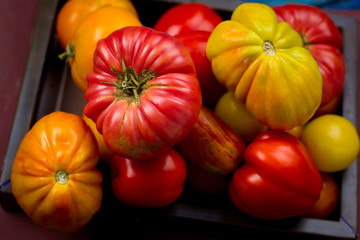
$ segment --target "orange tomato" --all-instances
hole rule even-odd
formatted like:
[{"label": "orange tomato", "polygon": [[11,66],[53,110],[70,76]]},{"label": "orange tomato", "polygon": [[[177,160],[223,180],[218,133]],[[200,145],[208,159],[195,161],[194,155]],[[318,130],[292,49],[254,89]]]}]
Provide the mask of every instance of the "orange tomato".
[{"label": "orange tomato", "polygon": [[114,154],[106,145],[104,141],[103,137],[99,132],[96,127],[96,126],[95,122],[91,119],[83,115],[83,118],[93,132],[96,138],[98,145],[100,153],[100,156],[103,161],[107,163],[110,163],[114,155]]},{"label": "orange tomato", "polygon": [[73,47],[73,56],[69,52],[69,61],[71,69],[71,75],[74,82],[79,89],[84,92],[87,88],[87,84],[86,75],[91,72],[93,72],[93,57],[96,47],[98,41],[106,37],[114,31],[127,26],[142,26],[142,25],[139,19],[129,11],[118,7],[106,6],[94,11],[86,16],[79,24],[75,32],[72,43]]},{"label": "orange tomato", "polygon": [[71,42],[75,32],[76,28],[81,20],[85,17],[90,13],[104,6],[114,6],[123,8],[138,16],[137,12],[134,6],[131,1],[127,0],[69,0],[62,6],[57,16],[56,23],[56,31],[60,45],[64,51],[67,44]]},{"label": "orange tomato", "polygon": [[84,226],[100,208],[102,199],[102,173],[95,168],[99,160],[99,152],[95,138],[91,130],[80,116],[59,111],[48,114],[40,119],[28,132],[22,140],[20,144],[12,166],[11,177],[12,191],[19,205],[33,221],[43,227],[66,232],[72,232]]}]

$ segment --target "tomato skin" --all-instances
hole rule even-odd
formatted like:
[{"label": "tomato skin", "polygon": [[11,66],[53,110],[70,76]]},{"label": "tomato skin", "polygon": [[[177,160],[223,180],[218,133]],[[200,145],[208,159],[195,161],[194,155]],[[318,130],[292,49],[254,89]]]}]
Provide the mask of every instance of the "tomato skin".
[{"label": "tomato skin", "polygon": [[[341,51],[343,42],[341,33],[332,20],[324,11],[314,6],[299,4],[287,4],[273,8],[279,20],[288,22],[294,30],[298,32],[302,37],[304,47],[308,49],[319,65],[319,69],[323,80],[322,99],[320,108],[328,104],[332,100],[340,95],[343,89],[345,74],[345,61]],[[332,109],[328,109],[329,111],[321,114],[329,113],[333,113]],[[320,115],[318,112],[316,115]]]},{"label": "tomato skin", "polygon": [[181,194],[183,190],[187,172],[185,160],[182,157],[178,152],[171,148],[146,161],[136,161],[118,156],[115,156],[111,164],[112,190],[113,194],[119,201],[132,206],[151,207],[160,207],[168,205],[174,202]]},{"label": "tomato skin", "polygon": [[[100,208],[102,199],[102,174],[96,168],[99,158],[99,152],[95,138],[91,130],[80,116],[63,112],[54,112],[43,117],[30,129],[21,142],[12,166],[11,177],[12,191],[19,205],[34,222],[43,227],[65,232],[73,232],[84,226]],[[61,182],[56,176],[58,172],[68,174],[68,181]]]},{"label": "tomato skin", "polygon": [[166,32],[173,36],[175,36],[181,32],[194,31],[200,30],[201,31],[206,31],[210,32],[222,21],[222,17],[214,10],[208,6],[204,4],[200,3],[183,3],[175,6],[166,11],[157,21],[154,26],[155,30]]},{"label": "tomato skin", "polygon": [[301,36],[285,22],[279,22],[273,9],[264,4],[256,3],[241,3],[233,12],[230,20],[221,22],[212,32],[207,44],[206,53],[212,64],[213,73],[220,83],[224,85],[229,91],[233,91],[237,100],[246,104],[247,110],[261,123],[277,130],[288,130],[305,123],[312,117],[321,103],[322,87],[322,80],[318,65],[313,56],[303,46]]},{"label": "tomato skin", "polygon": [[226,88],[218,82],[214,75],[212,71],[211,64],[209,60],[206,55],[206,45],[211,32],[203,31],[191,31],[179,33],[176,37],[178,39],[187,47],[194,62],[196,70],[197,77],[199,81],[201,89],[202,99],[203,105],[211,109],[213,109],[216,103],[221,96],[226,92]]},{"label": "tomato skin", "polygon": [[[199,83],[197,79],[194,65],[190,55],[185,46],[177,39],[165,33],[144,27],[126,27],[113,33],[105,39],[99,41],[94,57],[94,73],[90,73],[87,78],[89,87],[85,94],[87,103],[84,109],[84,114],[95,121],[99,132],[103,134],[106,145],[115,153],[124,157],[141,160],[149,158],[168,148],[172,147],[184,138],[195,123],[199,114],[201,106],[201,95]],[[124,73],[122,65],[122,58],[127,67],[131,66],[135,73],[141,73],[145,70],[156,74],[155,78],[148,80],[139,91],[139,100],[113,85],[104,83],[118,83],[118,76],[113,70],[120,74]]]},{"label": "tomato skin", "polygon": [[69,0],[62,6],[57,16],[56,21],[56,31],[59,41],[61,47],[64,51],[67,44],[72,42],[73,37],[76,29],[80,21],[90,13],[104,6],[114,6],[123,8],[131,12],[137,17],[137,12],[134,6],[131,1],[127,0]]},{"label": "tomato skin", "polygon": [[81,21],[75,31],[72,43],[74,46],[75,55],[68,60],[71,68],[71,75],[74,82],[81,91],[85,92],[87,88],[86,74],[93,72],[94,63],[93,62],[93,56],[96,49],[97,42],[112,33],[112,32],[127,26],[142,26],[142,25],[138,18],[128,11],[122,8],[109,6],[106,6],[90,13]]},{"label": "tomato skin", "polygon": [[180,142],[176,145],[176,149],[182,154],[187,161],[191,162],[205,170],[216,174],[223,175],[231,173],[238,167],[242,160],[243,152],[245,148],[245,144],[241,137],[232,129],[227,125],[212,111],[204,106],[202,106],[197,121],[191,129],[185,139]]},{"label": "tomato skin", "polygon": [[319,219],[327,219],[334,211],[338,203],[339,199],[339,187],[333,176],[329,173],[321,172],[321,175],[323,183],[323,187],[320,194],[320,198],[317,200],[315,204],[304,216],[307,217]]},{"label": "tomato skin", "polygon": [[252,216],[263,219],[280,219],[302,215],[309,211],[318,199],[322,188],[322,180],[319,172],[305,146],[295,137],[288,133],[281,131],[267,130],[259,135],[246,149],[244,153],[244,161],[246,162],[235,171],[229,185],[229,195],[235,206],[240,210]]}]

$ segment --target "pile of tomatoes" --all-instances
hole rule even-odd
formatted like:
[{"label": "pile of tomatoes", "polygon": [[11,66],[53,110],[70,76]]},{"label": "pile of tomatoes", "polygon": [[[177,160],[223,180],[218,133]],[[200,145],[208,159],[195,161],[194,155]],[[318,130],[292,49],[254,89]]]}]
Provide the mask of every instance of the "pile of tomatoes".
[{"label": "pile of tomatoes", "polygon": [[263,4],[244,3],[235,8],[230,20],[225,20],[213,9],[201,3],[187,3],[175,5],[160,16],[154,26],[143,26],[134,5],[129,0],[69,0],[61,7],[56,24],[57,36],[64,53],[59,56],[70,64],[72,79],[87,102],[82,116],[64,112],[55,112],[45,116],[36,123],[22,141],[13,164],[11,178],[13,193],[19,204],[34,222],[45,227],[67,232],[73,232],[85,225],[101,207],[103,174],[96,168],[99,158],[111,167],[111,191],[119,202],[133,206],[150,207],[163,207],[175,202],[183,192],[184,186],[209,195],[227,193],[234,205],[241,211],[251,216],[268,220],[300,216],[327,218],[334,210],[338,201],[339,189],[332,174],[344,170],[356,160],[359,152],[359,138],[356,129],[351,122],[335,113],[341,101],[345,72],[345,63],[341,52],[342,44],[341,33],[326,13],[313,6],[290,4],[273,8]]}]

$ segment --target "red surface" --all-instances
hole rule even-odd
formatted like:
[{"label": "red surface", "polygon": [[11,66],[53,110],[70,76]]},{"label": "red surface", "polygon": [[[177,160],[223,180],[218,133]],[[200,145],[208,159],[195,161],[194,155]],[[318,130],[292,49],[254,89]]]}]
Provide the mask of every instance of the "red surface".
[{"label": "red surface", "polygon": [[[0,129],[0,169],[5,155],[16,108],[16,105],[31,43],[31,37],[36,20],[38,0],[10,0],[10,1],[0,1],[0,27],[1,31],[0,36],[0,68],[1,76],[0,81],[1,85],[0,90],[0,112],[1,116],[0,121],[1,128]],[[108,229],[102,228],[100,232],[91,225],[72,234],[65,234],[42,228],[36,225],[21,211],[16,211],[6,212],[0,206],[0,239],[9,240],[15,239],[19,240],[28,239],[49,239],[53,240],[62,239],[100,239],[99,236],[105,235]],[[187,239],[216,239],[215,237],[207,238],[202,237],[197,234],[191,236],[172,233],[158,233],[151,234],[150,239],[181,239],[185,237]],[[340,14],[351,16],[355,18],[360,22],[360,11],[342,11],[333,12]],[[118,229],[119,233],[123,230]],[[358,39],[360,39],[359,33]]]}]

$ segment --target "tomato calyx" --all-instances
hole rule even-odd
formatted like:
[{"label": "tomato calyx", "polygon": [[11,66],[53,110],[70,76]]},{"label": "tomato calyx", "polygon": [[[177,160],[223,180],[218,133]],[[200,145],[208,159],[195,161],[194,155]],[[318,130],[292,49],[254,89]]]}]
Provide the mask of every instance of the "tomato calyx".
[{"label": "tomato calyx", "polygon": [[271,41],[266,40],[265,42],[264,40],[263,47],[262,45],[265,54],[268,56],[274,56],[276,55],[276,51],[275,47]]},{"label": "tomato calyx", "polygon": [[55,179],[56,183],[58,183],[64,185],[69,181],[69,174],[64,170],[58,170],[55,174]]},{"label": "tomato calyx", "polygon": [[137,74],[134,70],[132,66],[126,67],[124,60],[122,60],[122,66],[123,72],[121,74],[114,69],[110,67],[110,70],[116,74],[117,78],[117,82],[103,82],[104,84],[108,84],[112,85],[116,87],[116,91],[115,95],[120,98],[129,97],[136,100],[140,106],[140,102],[139,97],[144,90],[146,90],[145,84],[150,80],[154,79],[156,76],[155,74],[146,70],[142,70],[141,74]]},{"label": "tomato calyx", "polygon": [[66,63],[70,61],[69,60],[75,56],[75,46],[74,44],[70,44],[70,41],[66,46],[65,52],[62,53],[57,56],[62,60],[66,59],[65,60]]}]

